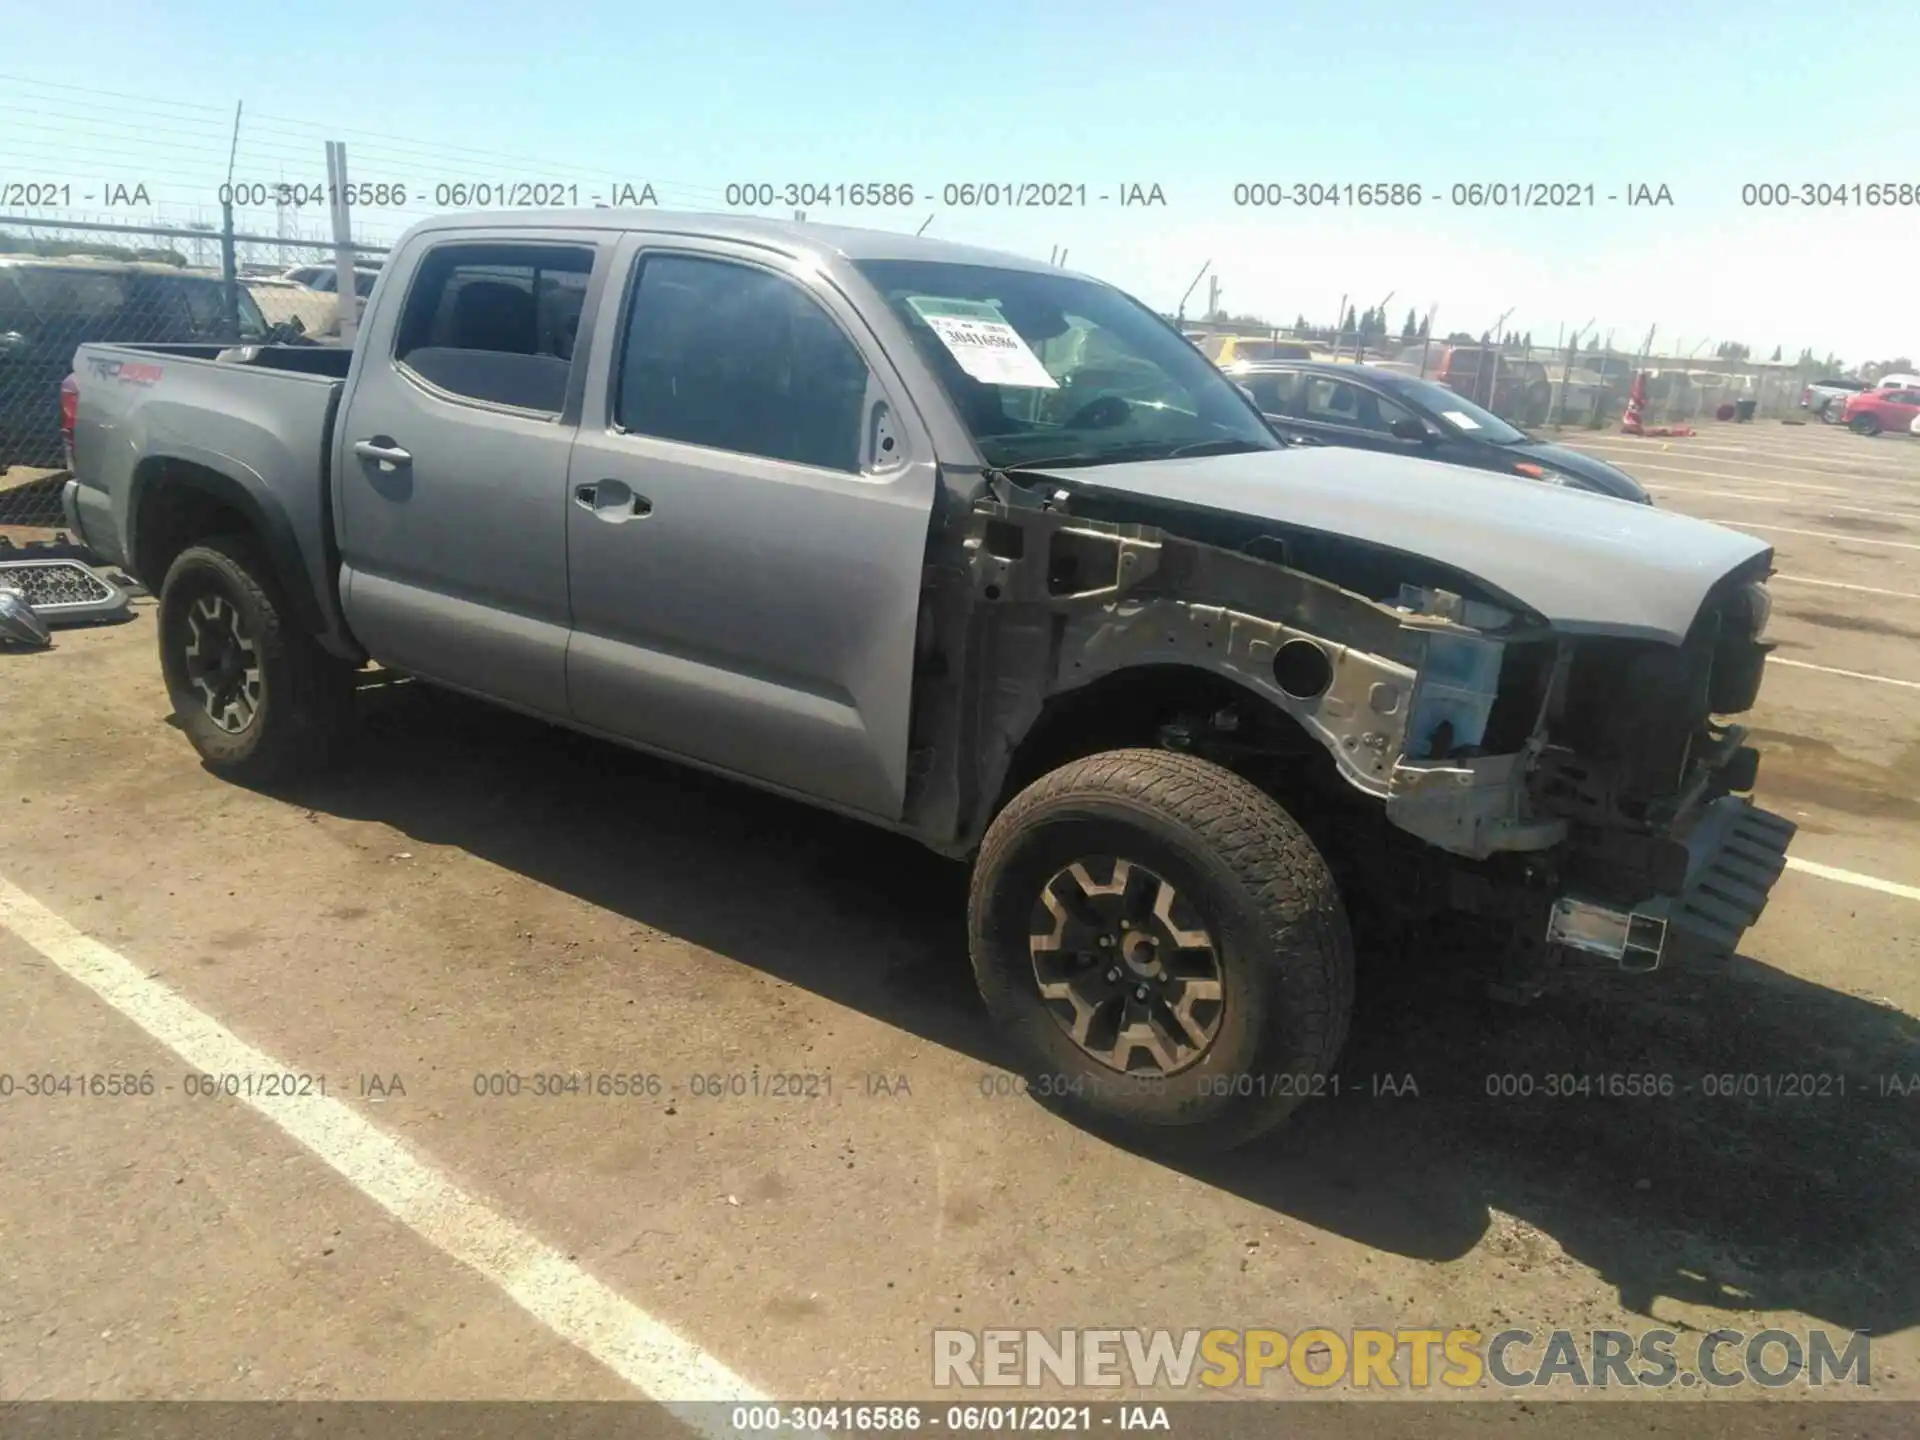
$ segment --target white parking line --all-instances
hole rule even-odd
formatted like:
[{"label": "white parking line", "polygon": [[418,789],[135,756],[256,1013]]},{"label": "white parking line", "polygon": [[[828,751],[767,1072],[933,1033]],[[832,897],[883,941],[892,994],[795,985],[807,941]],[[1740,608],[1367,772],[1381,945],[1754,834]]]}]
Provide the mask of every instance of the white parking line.
[{"label": "white parking line", "polygon": [[1788,868],[1822,878],[1920,902],[1920,887],[1908,885],[1788,856],[1785,861]]},{"label": "white parking line", "polygon": [[[329,1096],[238,1096],[437,1250],[477,1271],[543,1324],[706,1436],[734,1436],[724,1408],[695,1408],[695,1401],[757,1402],[762,1398],[743,1378],[568,1260],[564,1255],[485,1206],[342,1101]],[[0,877],[0,924],[201,1073],[290,1073],[294,1068],[249,1045],[125,957],[81,932],[33,898]]]},{"label": "white parking line", "polygon": [[1920,593],[1906,592],[1822,579],[1776,573],[1768,581],[1769,585],[1780,582],[1825,587],[1900,599],[1920,601]]},{"label": "white parking line", "polygon": [[1920,543],[1899,541],[1834,532],[1825,532],[1752,522],[1738,518],[1702,516],[1696,518],[1737,530],[1772,532],[1853,543],[1914,550],[1920,550]]},{"label": "white parking line", "polygon": [[1766,662],[1770,667],[1775,665],[1804,669],[1904,688],[1920,689],[1920,682],[1877,675],[1782,658],[1776,655],[1769,655]]},{"label": "white parking line", "polygon": [[1569,448],[1602,450],[1600,457],[1612,460],[1625,456],[1681,456],[1691,453],[1701,458],[1713,458],[1723,453],[1729,457],[1715,462],[1747,468],[1780,470],[1873,482],[1912,482],[1912,477],[1896,469],[1887,472],[1863,469],[1833,469],[1822,466],[1818,461],[1828,457],[1812,456],[1803,461],[1754,459],[1756,452],[1741,450],[1725,450],[1709,453],[1702,447],[1683,442],[1679,449],[1666,446],[1656,450],[1631,443],[1610,443],[1582,440]]},{"label": "white parking line", "polygon": [[1758,495],[1741,492],[1732,492],[1690,485],[1677,485],[1670,482],[1657,482],[1651,487],[1658,493],[1680,497],[1695,495],[1737,499],[1757,503],[1800,506],[1810,510],[1820,509],[1872,516],[1899,521],[1920,522],[1920,513],[1889,510],[1841,503],[1823,496],[1800,496]]},{"label": "white parking line", "polygon": [[1725,482],[1749,482],[1762,484],[1775,489],[1805,490],[1823,495],[1844,496],[1858,493],[1854,488],[1772,480],[1763,477],[1733,473],[1706,471],[1682,467],[1640,463],[1632,467],[1632,472],[1649,471],[1690,476]]}]

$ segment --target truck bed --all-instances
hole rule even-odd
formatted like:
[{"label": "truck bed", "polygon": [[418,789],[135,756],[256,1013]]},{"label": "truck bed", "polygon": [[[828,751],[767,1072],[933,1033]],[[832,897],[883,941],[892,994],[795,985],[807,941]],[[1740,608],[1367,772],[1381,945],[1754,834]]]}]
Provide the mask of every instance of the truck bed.
[{"label": "truck bed", "polygon": [[254,517],[285,517],[264,532],[279,569],[302,604],[318,600],[317,632],[330,641],[348,646],[338,606],[330,476],[333,421],[353,351],[337,346],[102,345],[81,345],[73,362],[81,400],[74,442],[73,510],[88,543],[156,588],[163,576],[139,574],[142,488],[160,471],[192,468],[223,501]]}]

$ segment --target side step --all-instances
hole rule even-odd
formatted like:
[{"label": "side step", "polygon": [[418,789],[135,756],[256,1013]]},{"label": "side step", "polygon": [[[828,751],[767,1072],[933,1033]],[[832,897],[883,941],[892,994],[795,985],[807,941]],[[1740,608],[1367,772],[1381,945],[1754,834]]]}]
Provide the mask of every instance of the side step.
[{"label": "side step", "polygon": [[1708,954],[1731,954],[1764,909],[1771,889],[1785,868],[1787,848],[1798,828],[1793,821],[1759,808],[1742,796],[1727,796],[1708,805],[1684,841],[1691,857],[1685,885],[1672,910],[1668,927]]}]

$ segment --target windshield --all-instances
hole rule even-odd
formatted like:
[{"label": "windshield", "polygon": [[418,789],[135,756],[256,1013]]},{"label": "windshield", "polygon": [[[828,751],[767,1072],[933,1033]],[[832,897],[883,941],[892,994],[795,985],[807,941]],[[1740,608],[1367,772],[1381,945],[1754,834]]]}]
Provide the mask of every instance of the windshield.
[{"label": "windshield", "polygon": [[907,327],[922,357],[939,377],[989,465],[997,468],[1058,463],[1085,465],[1207,451],[1283,449],[1246,397],[1172,327],[1116,289],[1066,275],[937,262],[877,260],[855,264]]},{"label": "windshield", "polygon": [[1406,378],[1395,387],[1403,397],[1422,405],[1434,413],[1440,422],[1458,434],[1495,444],[1505,445],[1525,441],[1530,438],[1526,433],[1455,391],[1439,384],[1422,379]]}]

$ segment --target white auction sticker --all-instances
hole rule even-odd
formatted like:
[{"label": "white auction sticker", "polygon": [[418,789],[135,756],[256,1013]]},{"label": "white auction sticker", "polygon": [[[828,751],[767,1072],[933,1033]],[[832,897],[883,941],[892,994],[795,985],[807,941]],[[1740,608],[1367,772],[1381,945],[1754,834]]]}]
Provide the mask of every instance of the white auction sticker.
[{"label": "white auction sticker", "polygon": [[956,301],[914,296],[908,301],[969,376],[984,383],[1025,388],[1058,389],[1056,382],[1015,329],[1004,320],[996,309],[979,302]]},{"label": "white auction sticker", "polygon": [[1459,428],[1466,430],[1475,430],[1482,427],[1473,418],[1460,411],[1442,411],[1442,416]]}]

